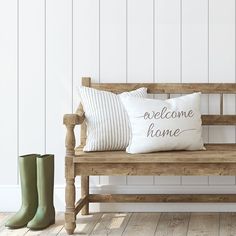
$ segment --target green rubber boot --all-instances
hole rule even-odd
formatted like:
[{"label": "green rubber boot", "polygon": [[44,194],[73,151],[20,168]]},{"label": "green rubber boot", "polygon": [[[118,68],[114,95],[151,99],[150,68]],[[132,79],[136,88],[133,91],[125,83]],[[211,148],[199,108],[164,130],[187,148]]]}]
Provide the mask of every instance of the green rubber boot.
[{"label": "green rubber boot", "polygon": [[55,211],[53,203],[53,199],[54,177],[54,155],[44,155],[37,158],[37,178],[38,200],[38,206],[37,211],[33,219],[28,223],[27,227],[33,230],[40,230],[46,228],[51,225],[55,223]]},{"label": "green rubber boot", "polygon": [[36,212],[38,205],[37,183],[36,176],[36,158],[40,155],[34,154],[29,154],[31,155],[20,156],[19,160],[19,164],[20,180],[21,186],[22,204],[20,210],[12,217],[7,221],[5,225],[6,227],[14,229],[19,228],[26,226],[29,221],[33,218]]}]

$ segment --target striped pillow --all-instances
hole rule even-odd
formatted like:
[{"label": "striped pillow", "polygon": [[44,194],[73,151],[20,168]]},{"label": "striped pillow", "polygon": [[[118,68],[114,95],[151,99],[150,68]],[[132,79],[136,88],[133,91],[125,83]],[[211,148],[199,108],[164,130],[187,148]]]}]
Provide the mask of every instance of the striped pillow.
[{"label": "striped pillow", "polygon": [[80,86],[79,91],[83,108],[85,112],[87,127],[87,137],[86,144],[83,150],[88,152],[89,151],[95,151],[118,150],[125,150],[129,143],[130,131],[129,123],[129,119],[127,114],[120,99],[120,97],[134,96],[139,97],[147,97],[147,88],[140,88],[136,90],[129,92],[125,92],[118,95],[110,92],[97,90],[92,88]]}]

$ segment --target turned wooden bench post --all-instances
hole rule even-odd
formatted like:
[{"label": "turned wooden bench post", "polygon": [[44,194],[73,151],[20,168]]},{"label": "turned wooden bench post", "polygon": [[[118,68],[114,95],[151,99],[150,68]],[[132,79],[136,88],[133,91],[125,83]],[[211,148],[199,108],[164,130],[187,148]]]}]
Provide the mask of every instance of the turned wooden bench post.
[{"label": "turned wooden bench post", "polygon": [[[89,176],[81,176],[81,197],[84,198],[82,197],[87,197],[88,200],[89,194]],[[82,215],[88,215],[89,213],[89,201],[86,201],[86,203],[82,209],[81,212]]]},{"label": "turned wooden bench post", "polygon": [[63,122],[67,129],[65,145],[66,146],[65,167],[66,188],[65,191],[66,210],[65,215],[65,228],[68,234],[73,234],[74,231],[76,226],[76,222],[75,201],[75,172],[73,160],[75,153],[74,148],[75,150],[75,140],[74,129],[75,125],[80,123],[80,120],[78,115],[74,114],[70,115],[69,114],[64,116]]}]

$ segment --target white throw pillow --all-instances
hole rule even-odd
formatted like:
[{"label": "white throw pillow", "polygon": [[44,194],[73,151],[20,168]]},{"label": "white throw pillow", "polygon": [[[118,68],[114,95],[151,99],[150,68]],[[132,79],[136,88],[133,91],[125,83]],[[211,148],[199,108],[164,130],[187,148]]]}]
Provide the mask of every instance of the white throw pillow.
[{"label": "white throw pillow", "polygon": [[83,87],[79,87],[79,91],[81,98],[81,100],[85,114],[87,126],[87,137],[86,144],[83,150],[86,151],[95,151],[118,150],[125,150],[129,143],[130,131],[128,116],[126,112],[120,99],[121,97],[125,98],[130,96],[143,97],[147,97],[147,88],[140,88],[136,90],[129,92],[125,92],[118,95],[110,92],[97,90],[92,88],[81,86]]},{"label": "white throw pillow", "polygon": [[202,134],[200,104],[201,93],[195,93],[183,96],[166,100],[149,99],[128,97],[121,99],[129,116],[131,131],[131,136],[129,144],[126,150],[129,153],[145,153],[158,151],[177,150],[197,150],[204,149]]}]

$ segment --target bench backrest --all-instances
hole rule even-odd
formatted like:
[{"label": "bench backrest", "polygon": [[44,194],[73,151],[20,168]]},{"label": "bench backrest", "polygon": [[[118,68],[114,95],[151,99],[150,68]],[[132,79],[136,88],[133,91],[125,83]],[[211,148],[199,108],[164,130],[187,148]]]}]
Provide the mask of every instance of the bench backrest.
[{"label": "bench backrest", "polygon": [[[115,93],[120,93],[129,91],[134,90],[141,87],[148,87],[148,93],[153,94],[167,94],[168,99],[171,94],[187,94],[195,92],[200,92],[203,94],[220,94],[220,100],[219,104],[220,110],[219,114],[210,115],[202,115],[202,121],[203,125],[236,125],[236,114],[228,115],[224,115],[224,94],[236,94],[236,83],[92,83],[90,77],[83,77],[82,80],[82,85],[85,86],[90,87],[101,90],[109,91]],[[84,121],[81,128],[81,145],[84,146],[86,142],[86,125]],[[82,111],[82,106],[80,106],[80,111]]]}]

